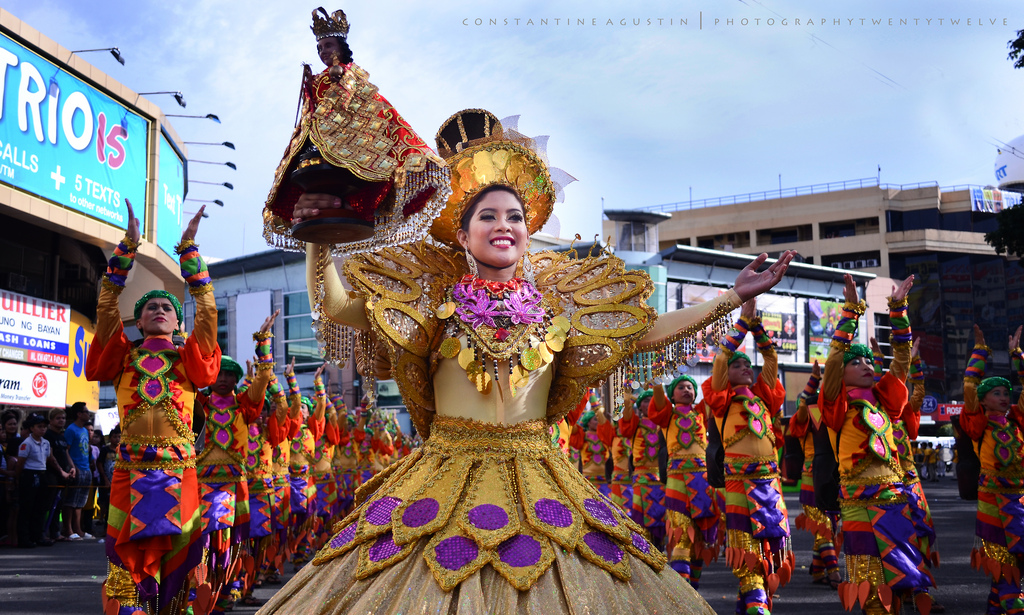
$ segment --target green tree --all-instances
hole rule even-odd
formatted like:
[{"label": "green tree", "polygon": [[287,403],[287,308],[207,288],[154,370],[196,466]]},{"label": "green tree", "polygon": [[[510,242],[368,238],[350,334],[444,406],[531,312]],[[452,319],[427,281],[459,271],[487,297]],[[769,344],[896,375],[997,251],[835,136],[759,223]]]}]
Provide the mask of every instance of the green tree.
[{"label": "green tree", "polygon": [[1024,257],[1024,204],[1015,207],[1003,209],[996,217],[998,228],[994,231],[985,234],[985,240],[996,250],[997,254],[1007,253],[1019,257]]},{"label": "green tree", "polygon": [[1024,69],[1024,30],[1019,30],[1017,33],[1017,38],[1008,42],[1009,51],[1008,59],[1014,62],[1014,67],[1020,69]]}]

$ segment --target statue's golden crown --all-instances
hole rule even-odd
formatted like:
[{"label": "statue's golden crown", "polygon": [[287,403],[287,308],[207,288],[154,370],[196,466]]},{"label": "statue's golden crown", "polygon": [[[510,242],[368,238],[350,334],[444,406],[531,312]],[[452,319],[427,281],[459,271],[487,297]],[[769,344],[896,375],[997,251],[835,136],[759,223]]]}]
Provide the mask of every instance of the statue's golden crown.
[{"label": "statue's golden crown", "polygon": [[323,7],[319,7],[312,12],[313,23],[311,29],[315,36],[317,41],[327,37],[339,37],[343,39],[347,38],[350,26],[344,11],[340,9],[329,15]]}]

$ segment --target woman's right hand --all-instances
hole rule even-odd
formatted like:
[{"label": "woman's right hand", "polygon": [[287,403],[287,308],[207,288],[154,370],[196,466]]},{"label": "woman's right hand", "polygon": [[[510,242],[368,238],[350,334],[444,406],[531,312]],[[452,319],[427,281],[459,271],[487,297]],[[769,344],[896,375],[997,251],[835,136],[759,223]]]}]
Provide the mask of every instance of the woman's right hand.
[{"label": "woman's right hand", "polygon": [[338,197],[329,194],[307,193],[303,193],[297,201],[293,209],[292,218],[293,223],[301,222],[303,219],[315,216],[320,214],[321,210],[330,209],[339,209],[344,208],[342,200]]},{"label": "woman's right hand", "polygon": [[129,200],[126,197],[125,201],[128,212],[128,222],[126,230],[126,234],[131,241],[137,244],[141,241],[140,221],[134,216],[133,208]]},{"label": "woman's right hand", "polygon": [[975,343],[975,347],[986,346],[984,335],[980,327],[976,323],[973,328],[974,332]]}]

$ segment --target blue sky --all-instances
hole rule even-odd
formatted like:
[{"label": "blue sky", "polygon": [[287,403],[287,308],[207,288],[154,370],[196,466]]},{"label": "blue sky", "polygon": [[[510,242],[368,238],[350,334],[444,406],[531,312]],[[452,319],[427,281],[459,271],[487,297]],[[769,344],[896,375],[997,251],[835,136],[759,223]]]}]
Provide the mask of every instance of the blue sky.
[{"label": "blue sky", "polygon": [[[755,0],[650,2],[407,2],[380,0],[324,8],[345,8],[352,26],[349,39],[357,63],[425,140],[431,143],[440,123],[460,108],[483,107],[501,117],[520,114],[520,130],[530,136],[549,135],[549,161],[579,179],[565,190],[566,202],[557,208],[563,236],[598,234],[602,197],[607,208],[629,208],[678,201],[707,198],[776,188],[791,187],[875,176],[880,165],[882,182],[901,184],[936,181],[941,185],[993,183],[996,144],[1024,134],[1024,71],[1013,71],[1005,45],[1024,24],[1024,4],[1017,0],[982,2],[830,2]],[[192,164],[192,179],[233,182],[236,190],[193,184],[190,198],[225,200],[199,230],[205,253],[224,258],[267,249],[261,237],[261,209],[294,121],[302,61],[321,69],[309,27],[311,10],[319,4],[265,0],[204,2],[5,0],[4,8],[69,49],[119,46],[128,62],[122,67],[106,54],[88,54],[87,59],[135,91],[182,90],[189,106],[181,111],[170,97],[151,97],[168,113],[218,114],[224,123],[185,119],[173,122],[185,141],[233,141],[238,149],[191,147],[190,158],[235,162],[240,169]]]}]

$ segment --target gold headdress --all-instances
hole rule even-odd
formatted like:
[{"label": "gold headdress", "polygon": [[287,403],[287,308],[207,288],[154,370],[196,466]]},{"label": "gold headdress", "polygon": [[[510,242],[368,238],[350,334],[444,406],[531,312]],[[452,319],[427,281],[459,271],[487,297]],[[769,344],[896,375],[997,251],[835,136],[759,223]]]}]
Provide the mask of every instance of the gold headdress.
[{"label": "gold headdress", "polygon": [[350,26],[344,11],[340,9],[329,15],[323,7],[319,7],[312,12],[313,25],[311,27],[317,41],[329,37],[339,37],[343,39],[347,38]]},{"label": "gold headdress", "polygon": [[547,167],[543,152],[546,136],[533,139],[521,134],[515,129],[518,115],[500,120],[493,114],[483,109],[468,109],[456,113],[443,123],[436,136],[439,154],[445,158],[451,170],[452,194],[431,227],[431,234],[436,240],[454,246],[458,246],[456,235],[467,207],[477,193],[486,187],[497,184],[509,186],[517,192],[525,205],[526,221],[530,235],[539,231],[550,217],[554,204],[561,199],[562,187],[576,180],[565,172]]}]

